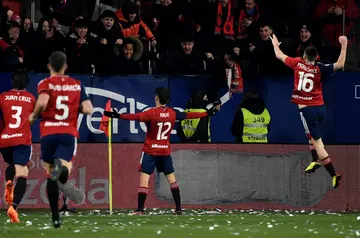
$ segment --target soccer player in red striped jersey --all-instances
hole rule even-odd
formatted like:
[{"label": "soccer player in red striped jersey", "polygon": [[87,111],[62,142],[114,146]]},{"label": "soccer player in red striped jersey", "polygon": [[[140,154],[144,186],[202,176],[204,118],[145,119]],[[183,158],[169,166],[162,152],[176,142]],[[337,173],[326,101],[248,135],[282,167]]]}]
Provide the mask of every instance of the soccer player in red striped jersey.
[{"label": "soccer player in red striped jersey", "polygon": [[50,77],[39,82],[38,87],[38,98],[33,113],[28,117],[31,124],[41,115],[40,128],[41,159],[45,162],[45,167],[49,176],[46,187],[52,215],[53,226],[58,229],[61,225],[58,204],[59,192],[58,181],[64,185],[67,181],[72,168],[72,158],[76,155],[78,131],[77,126],[77,119],[80,112],[84,114],[91,114],[93,106],[85,90],[80,81],[65,75],[67,67],[66,56],[63,52],[53,52],[50,57],[48,66],[50,73]]},{"label": "soccer player in red striped jersey", "polygon": [[[34,108],[36,99],[33,95],[26,90],[29,80],[27,73],[20,70],[13,74],[12,79],[13,89],[0,95],[0,110],[2,113],[2,125],[0,131],[0,152],[2,155],[4,160],[8,165],[5,172],[5,178],[6,182],[5,191],[5,200],[10,206],[8,209],[7,213],[10,218],[10,221],[15,223],[20,222],[18,216],[17,209],[25,193],[27,185],[27,179],[29,171],[28,165],[32,155],[32,144],[31,146],[32,135],[30,125],[28,118]],[[16,184],[14,189],[14,178],[16,178]]]},{"label": "soccer player in red striped jersey", "polygon": [[134,114],[119,114],[113,109],[110,111],[105,111],[103,115],[113,118],[120,118],[126,120],[135,120],[147,123],[147,131],[140,161],[140,183],[138,189],[138,206],[134,214],[143,214],[145,201],[148,193],[149,181],[150,176],[156,167],[159,173],[163,171],[169,183],[176,207],[175,214],[182,215],[180,193],[179,186],[174,173],[174,169],[171,155],[170,140],[170,135],[176,121],[179,120],[198,118],[215,115],[217,109],[214,107],[206,112],[198,113],[194,112],[190,113],[179,112],[167,106],[170,99],[170,94],[168,89],[159,86],[156,90],[155,102],[156,107],[146,111]]},{"label": "soccer player in red striped jersey", "polygon": [[347,42],[346,36],[340,36],[339,41],[341,45],[341,50],[340,55],[336,63],[330,64],[323,64],[316,61],[318,54],[316,48],[310,46],[305,49],[303,58],[293,58],[289,57],[282,52],[279,47],[280,43],[275,35],[271,37],[276,57],[285,63],[286,65],[294,70],[294,85],[292,97],[292,102],[298,105],[300,116],[308,138],[313,158],[313,160],[304,172],[311,173],[315,172],[322,164],[332,177],[332,185],[335,190],[338,186],[341,179],[340,173],[337,173],[331,161],[329,154],[325,149],[322,141],[320,128],[326,113],[323,97],[322,86],[322,75],[331,73],[343,68],[346,60]]}]

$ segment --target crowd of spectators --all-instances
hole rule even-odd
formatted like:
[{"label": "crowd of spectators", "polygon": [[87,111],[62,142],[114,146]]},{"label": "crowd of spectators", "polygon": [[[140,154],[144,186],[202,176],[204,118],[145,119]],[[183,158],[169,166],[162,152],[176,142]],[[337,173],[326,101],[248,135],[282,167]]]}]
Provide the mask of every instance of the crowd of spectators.
[{"label": "crowd of spectators", "polygon": [[[233,69],[232,88],[238,87],[237,78],[248,78],[265,75],[287,74],[291,72],[276,59],[270,39],[273,32],[282,40],[281,49],[290,56],[302,56],[303,50],[310,45],[317,46],[320,55],[319,59],[325,63],[336,61],[340,48],[337,38],[344,32],[349,37],[349,51],[345,70],[354,71],[360,69],[360,42],[358,32],[359,25],[357,21],[359,16],[358,0],[218,0],[143,0],[101,1],[101,4],[109,5],[110,9],[101,11],[98,18],[94,22],[94,12],[98,11],[99,0],[40,0],[40,9],[43,16],[35,29],[27,11],[23,10],[18,14],[4,4],[2,8],[0,26],[1,32],[0,49],[0,71],[12,71],[22,68],[35,72],[47,72],[47,60],[52,51],[63,51],[68,55],[69,73],[104,74],[148,74],[149,61],[154,74],[215,74],[225,68]],[[68,26],[67,31],[60,30],[60,26]]]}]

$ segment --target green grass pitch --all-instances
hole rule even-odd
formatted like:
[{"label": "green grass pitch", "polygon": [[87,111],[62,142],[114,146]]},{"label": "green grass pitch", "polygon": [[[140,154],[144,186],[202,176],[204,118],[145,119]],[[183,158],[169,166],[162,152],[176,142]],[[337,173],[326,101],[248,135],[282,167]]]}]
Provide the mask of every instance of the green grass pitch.
[{"label": "green grass pitch", "polygon": [[172,216],[169,210],[157,209],[148,209],[146,216],[130,216],[128,211],[116,211],[111,215],[103,211],[81,211],[77,214],[72,214],[62,217],[63,227],[56,230],[52,227],[48,210],[40,211],[24,210],[20,211],[21,224],[10,224],[4,210],[0,212],[0,238],[39,238],[43,237],[54,238],[69,238],[82,237],[91,238],[144,237],[167,237],[171,238],[196,237],[204,237],[208,238],[215,237],[244,237],[253,238],[258,237],[277,238],[284,237],[288,238],[303,237],[355,237],[360,236],[360,216],[355,213],[318,212],[300,211],[254,211],[250,210],[242,211],[228,210],[224,211],[216,210],[185,210],[182,216]]}]

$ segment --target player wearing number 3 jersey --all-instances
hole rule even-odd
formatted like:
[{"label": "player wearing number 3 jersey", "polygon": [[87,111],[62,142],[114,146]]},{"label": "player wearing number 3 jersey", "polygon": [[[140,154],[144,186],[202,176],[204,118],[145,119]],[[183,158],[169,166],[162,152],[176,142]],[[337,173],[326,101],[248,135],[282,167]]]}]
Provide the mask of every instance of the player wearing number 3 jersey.
[{"label": "player wearing number 3 jersey", "polygon": [[29,117],[29,121],[32,123],[41,115],[40,127],[41,137],[40,141],[41,147],[41,158],[45,163],[46,169],[49,176],[47,183],[47,192],[52,214],[53,225],[56,229],[61,226],[58,205],[59,191],[57,181],[64,185],[67,181],[72,167],[71,159],[75,156],[76,152],[78,132],[77,127],[77,120],[79,112],[86,114],[91,114],[92,110],[92,105],[84,88],[79,81],[65,75],[65,71],[67,67],[65,54],[61,52],[55,52],[50,56],[48,67],[50,71],[50,77],[39,82],[38,87],[38,97],[34,111]]},{"label": "player wearing number 3 jersey", "polygon": [[323,99],[322,84],[322,74],[326,74],[331,73],[344,67],[346,57],[347,43],[347,39],[344,35],[339,37],[339,41],[341,45],[341,52],[337,62],[333,64],[328,64],[326,65],[316,62],[318,55],[316,48],[310,46],[305,49],[303,58],[292,58],[285,55],[279,48],[280,43],[274,34],[271,39],[273,44],[276,57],[285,63],[286,65],[294,70],[294,85],[292,97],[292,102],[298,105],[301,119],[307,136],[309,140],[310,148],[313,158],[313,160],[304,172],[311,173],[315,172],[322,164],[332,177],[332,185],[335,190],[338,186],[341,179],[341,175],[335,171],[329,155],[325,149],[321,137],[320,127],[325,116],[326,112]]},{"label": "player wearing number 3 jersey", "polygon": [[216,108],[212,108],[208,112],[196,113],[187,113],[179,112],[167,106],[170,96],[168,89],[161,87],[156,89],[156,94],[155,99],[156,107],[141,113],[133,114],[118,114],[114,109],[111,111],[105,111],[104,115],[108,117],[125,119],[126,120],[136,120],[147,123],[147,131],[140,162],[140,182],[138,190],[138,206],[134,214],[144,214],[144,204],[148,193],[149,179],[155,168],[160,172],[164,173],[169,183],[176,207],[175,214],[180,215],[181,211],[180,190],[174,172],[171,154],[170,141],[170,136],[176,120],[180,120],[198,118],[214,115],[216,112]]},{"label": "player wearing number 3 jersey", "polygon": [[[25,90],[28,84],[29,80],[27,73],[20,70],[13,74],[12,81],[13,89],[0,95],[0,110],[2,113],[2,119],[0,122],[0,151],[7,166],[5,173],[6,186],[5,187],[5,201],[10,205],[7,212],[11,222],[20,222],[18,216],[17,209],[25,193],[27,185],[27,177],[29,172],[28,165],[32,155],[32,148],[31,143],[32,135],[30,125],[27,119],[33,110],[35,105],[35,97],[30,93]],[[13,182],[16,177],[16,182],[15,189]]]}]

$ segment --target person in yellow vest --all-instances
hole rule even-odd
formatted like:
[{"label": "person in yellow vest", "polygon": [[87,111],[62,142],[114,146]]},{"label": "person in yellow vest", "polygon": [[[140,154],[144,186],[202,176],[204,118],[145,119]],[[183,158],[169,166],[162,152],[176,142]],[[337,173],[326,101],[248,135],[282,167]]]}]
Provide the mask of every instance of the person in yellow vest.
[{"label": "person in yellow vest", "polygon": [[[203,117],[205,118],[193,119],[186,119],[181,121],[178,125],[177,130],[177,134],[181,142],[188,143],[192,143],[196,142],[205,143],[211,142],[210,131],[210,117]],[[184,112],[206,112],[206,107],[208,103],[207,97],[205,92],[201,91],[194,93],[190,99]]]},{"label": "person in yellow vest", "polygon": [[268,143],[268,135],[270,128],[271,117],[269,112],[265,107],[265,103],[256,93],[252,92],[245,93],[243,101],[240,104],[240,106],[235,115],[232,123],[231,130],[232,134],[236,137],[236,143]]}]

